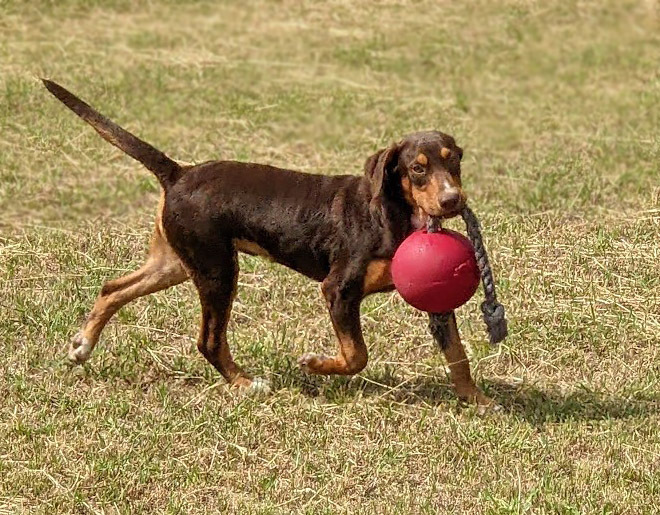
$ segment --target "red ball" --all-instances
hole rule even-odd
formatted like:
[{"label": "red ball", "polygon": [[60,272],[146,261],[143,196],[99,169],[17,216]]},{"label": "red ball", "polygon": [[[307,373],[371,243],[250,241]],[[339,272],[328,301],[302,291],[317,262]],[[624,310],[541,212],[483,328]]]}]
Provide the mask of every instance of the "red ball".
[{"label": "red ball", "polygon": [[460,306],[469,300],[477,289],[480,277],[473,247],[470,241],[460,233],[444,229],[434,233],[428,233],[425,228],[414,232],[403,241],[396,251],[392,261],[391,271],[394,285],[405,301],[420,310],[435,313],[449,312]]}]

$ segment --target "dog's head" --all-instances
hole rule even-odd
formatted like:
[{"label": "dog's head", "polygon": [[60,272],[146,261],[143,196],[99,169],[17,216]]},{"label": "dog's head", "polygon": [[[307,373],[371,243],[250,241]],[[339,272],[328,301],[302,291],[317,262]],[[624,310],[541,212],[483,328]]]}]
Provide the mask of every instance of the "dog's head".
[{"label": "dog's head", "polygon": [[403,197],[416,214],[450,218],[460,213],[466,202],[466,197],[462,189],[460,164],[463,152],[461,148],[457,146],[453,137],[437,131],[411,133],[400,142],[377,152],[365,162],[365,174],[370,180],[373,204],[380,202],[384,196],[403,193]]}]

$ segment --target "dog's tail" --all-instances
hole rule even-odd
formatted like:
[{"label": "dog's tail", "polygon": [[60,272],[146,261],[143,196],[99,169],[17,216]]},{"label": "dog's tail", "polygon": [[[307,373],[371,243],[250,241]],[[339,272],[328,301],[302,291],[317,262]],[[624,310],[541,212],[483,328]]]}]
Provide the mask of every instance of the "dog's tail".
[{"label": "dog's tail", "polygon": [[89,105],[61,86],[47,79],[42,79],[45,86],[52,94],[76,114],[93,127],[100,135],[104,139],[138,161],[155,174],[164,189],[167,189],[178,180],[182,172],[181,166],[162,152],[140,139],[102,115]]}]

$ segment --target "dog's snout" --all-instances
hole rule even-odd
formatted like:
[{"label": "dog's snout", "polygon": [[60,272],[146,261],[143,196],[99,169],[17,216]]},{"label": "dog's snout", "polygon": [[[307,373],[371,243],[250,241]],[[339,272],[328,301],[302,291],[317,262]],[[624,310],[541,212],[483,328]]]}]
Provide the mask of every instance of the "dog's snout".
[{"label": "dog's snout", "polygon": [[440,205],[442,209],[446,212],[450,212],[456,210],[459,206],[461,201],[461,197],[459,192],[457,189],[453,189],[444,193],[440,199]]}]

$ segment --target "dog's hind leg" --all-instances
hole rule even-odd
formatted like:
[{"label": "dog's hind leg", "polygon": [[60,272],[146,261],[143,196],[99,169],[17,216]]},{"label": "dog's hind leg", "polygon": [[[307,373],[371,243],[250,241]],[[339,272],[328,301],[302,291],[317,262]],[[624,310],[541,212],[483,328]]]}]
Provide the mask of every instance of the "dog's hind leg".
[{"label": "dog's hind leg", "polygon": [[72,339],[68,353],[69,360],[76,364],[81,364],[88,359],[99,339],[101,332],[111,317],[122,307],[134,299],[162,290],[183,282],[188,278],[188,274],[163,235],[158,219],[147,262],[139,269],[123,277],[106,282],[103,286],[82,328]]},{"label": "dog's hind leg", "polygon": [[260,378],[253,378],[242,370],[234,361],[229,346],[227,335],[227,329],[232,305],[236,292],[238,273],[238,266],[237,251],[230,239],[213,246],[213,253],[205,257],[201,262],[202,266],[195,270],[192,275],[199,294],[202,311],[202,321],[197,347],[202,354],[221,374],[232,386],[245,388],[255,392],[268,392],[270,388],[268,382]]}]

